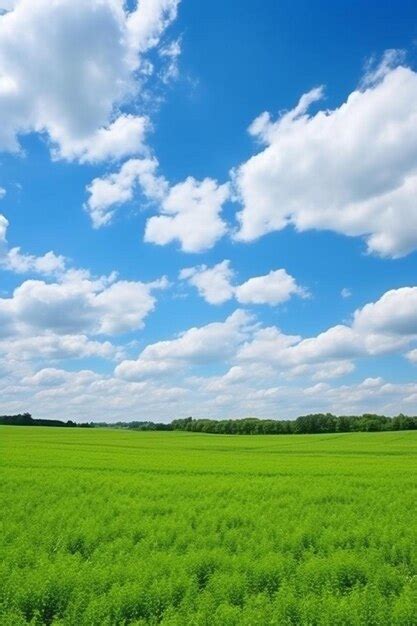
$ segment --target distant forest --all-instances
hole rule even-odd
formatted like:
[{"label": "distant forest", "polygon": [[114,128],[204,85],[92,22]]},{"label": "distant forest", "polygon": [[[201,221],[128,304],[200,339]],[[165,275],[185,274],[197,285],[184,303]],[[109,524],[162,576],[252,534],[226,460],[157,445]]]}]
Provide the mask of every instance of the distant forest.
[{"label": "distant forest", "polygon": [[6,416],[0,416],[0,425],[27,426],[69,427],[76,428],[74,427],[90,428],[95,425],[91,423],[79,423],[69,420],[65,422],[57,419],[34,419],[29,412],[21,414]]},{"label": "distant forest", "polygon": [[10,416],[0,416],[0,425],[31,426],[48,426],[72,428],[88,428],[101,427],[125,429],[141,431],[183,431],[218,434],[310,434],[348,432],[372,432],[410,430],[417,430],[417,417],[400,414],[394,417],[371,414],[365,414],[358,416],[337,416],[330,414],[313,414],[301,416],[293,420],[280,420],[249,418],[223,420],[186,418],[173,420],[169,423],[157,423],[150,421],[136,421],[111,423],[101,422],[77,423],[71,420],[65,421],[59,420],[35,419],[28,413]]}]

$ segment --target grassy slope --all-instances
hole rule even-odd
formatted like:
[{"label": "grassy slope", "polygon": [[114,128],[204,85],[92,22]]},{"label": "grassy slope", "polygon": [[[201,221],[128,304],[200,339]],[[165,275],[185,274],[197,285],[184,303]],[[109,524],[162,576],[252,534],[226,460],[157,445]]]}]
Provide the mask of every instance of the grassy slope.
[{"label": "grassy slope", "polygon": [[106,430],[0,427],[0,616],[0,624],[44,624],[98,625],[162,623],[181,626],[195,624],[393,624],[415,625],[417,621],[417,432],[294,436],[229,436],[180,433],[141,433]]}]

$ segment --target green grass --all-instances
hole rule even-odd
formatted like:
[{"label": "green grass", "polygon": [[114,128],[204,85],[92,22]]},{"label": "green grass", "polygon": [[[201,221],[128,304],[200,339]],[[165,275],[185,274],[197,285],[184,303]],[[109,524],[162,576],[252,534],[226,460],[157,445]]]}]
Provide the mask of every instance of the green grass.
[{"label": "green grass", "polygon": [[184,433],[143,433],[106,430],[0,427],[0,624],[14,626],[22,624],[87,625],[157,624],[184,626],[198,625],[365,624],[417,625],[417,432],[293,436],[227,436]]}]

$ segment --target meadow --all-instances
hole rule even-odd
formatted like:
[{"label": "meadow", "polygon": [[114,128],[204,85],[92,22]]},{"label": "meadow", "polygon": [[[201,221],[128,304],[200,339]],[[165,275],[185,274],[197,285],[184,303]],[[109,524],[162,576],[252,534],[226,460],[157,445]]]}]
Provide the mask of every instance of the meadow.
[{"label": "meadow", "polygon": [[417,432],[354,433],[319,435],[240,436],[171,432],[137,432],[107,429],[62,429],[1,426],[0,431],[0,625],[42,624],[92,626],[161,624],[165,626],[322,624],[343,625],[417,625]]}]

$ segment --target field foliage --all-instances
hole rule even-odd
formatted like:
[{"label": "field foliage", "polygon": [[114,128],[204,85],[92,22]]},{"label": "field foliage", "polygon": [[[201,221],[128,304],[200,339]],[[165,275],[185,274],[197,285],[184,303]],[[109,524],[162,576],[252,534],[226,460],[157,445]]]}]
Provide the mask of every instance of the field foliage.
[{"label": "field foliage", "polygon": [[59,429],[2,426],[0,430],[0,497],[0,625],[45,624],[83,626],[162,624],[166,626],[320,624],[332,625],[394,624],[411,626],[417,623],[417,432],[357,433],[318,435],[241,437],[177,432],[139,432],[105,429]]}]

